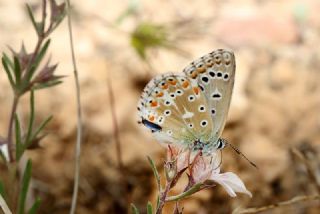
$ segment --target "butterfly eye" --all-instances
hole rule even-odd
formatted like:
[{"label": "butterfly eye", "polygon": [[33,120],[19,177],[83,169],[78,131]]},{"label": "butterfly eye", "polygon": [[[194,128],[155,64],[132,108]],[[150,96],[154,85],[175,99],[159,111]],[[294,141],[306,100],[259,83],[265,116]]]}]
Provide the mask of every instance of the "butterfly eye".
[{"label": "butterfly eye", "polygon": [[201,105],[198,107],[198,111],[201,112],[205,112],[206,110],[204,105]]},{"label": "butterfly eye", "polygon": [[167,116],[171,115],[171,111],[169,110],[165,110],[164,113],[165,116]]},{"label": "butterfly eye", "polygon": [[207,120],[202,120],[200,123],[201,128],[202,127],[206,127],[208,123]]},{"label": "butterfly eye", "polygon": [[195,96],[193,95],[189,95],[188,97],[188,101],[191,102],[193,102],[195,100]]}]

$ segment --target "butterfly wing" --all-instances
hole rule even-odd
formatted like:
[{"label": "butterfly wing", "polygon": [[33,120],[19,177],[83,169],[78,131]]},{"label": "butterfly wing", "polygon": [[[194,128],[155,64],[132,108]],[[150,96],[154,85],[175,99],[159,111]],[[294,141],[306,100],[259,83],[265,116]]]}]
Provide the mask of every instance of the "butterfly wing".
[{"label": "butterfly wing", "polygon": [[182,74],[170,74],[161,75],[156,77],[147,84],[142,95],[138,105],[139,115],[142,120],[142,122],[147,128],[151,129],[157,139],[162,142],[171,143],[185,147],[190,145],[196,140],[208,140],[210,137],[213,125],[206,104],[206,99],[201,92],[196,81],[191,79]]},{"label": "butterfly wing", "polygon": [[186,75],[192,79],[196,80],[201,91],[204,95],[210,110],[211,115],[213,123],[212,136],[213,141],[217,141],[221,135],[225,124],[230,104],[234,82],[235,76],[235,59],[234,54],[230,51],[218,49],[196,60],[186,67],[183,71]]}]

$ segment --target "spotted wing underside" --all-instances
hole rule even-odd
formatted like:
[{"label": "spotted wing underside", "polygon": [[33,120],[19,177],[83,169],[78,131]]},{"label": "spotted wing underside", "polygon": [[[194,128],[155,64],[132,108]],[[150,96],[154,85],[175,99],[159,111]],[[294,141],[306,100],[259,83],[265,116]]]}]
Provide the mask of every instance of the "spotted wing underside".
[{"label": "spotted wing underside", "polygon": [[186,146],[198,139],[207,140],[211,133],[212,127],[212,122],[209,114],[207,110],[206,101],[204,96],[201,92],[196,81],[186,77],[183,73],[179,74],[174,74],[170,73],[168,74],[160,75],[151,80],[145,88],[138,105],[139,115],[142,119],[142,123],[148,128],[152,130],[157,139],[163,142],[170,143],[174,143],[178,145]]},{"label": "spotted wing underside", "polygon": [[213,125],[212,134],[212,140],[216,141],[220,137],[224,127],[226,121],[231,100],[235,76],[235,58],[233,52],[222,49],[218,49],[196,60],[186,67],[183,71],[186,75],[192,79],[197,81],[198,85],[205,97],[211,113]]}]

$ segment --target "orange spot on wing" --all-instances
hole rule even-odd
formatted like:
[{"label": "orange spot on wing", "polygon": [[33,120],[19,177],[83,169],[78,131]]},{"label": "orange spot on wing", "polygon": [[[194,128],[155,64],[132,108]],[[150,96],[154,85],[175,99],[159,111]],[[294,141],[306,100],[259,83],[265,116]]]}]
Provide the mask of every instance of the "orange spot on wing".
[{"label": "orange spot on wing", "polygon": [[162,97],[164,95],[163,92],[159,92],[156,96],[157,97]]},{"label": "orange spot on wing", "polygon": [[203,67],[199,68],[197,68],[197,70],[199,73],[203,73],[207,70]]},{"label": "orange spot on wing", "polygon": [[194,87],[193,89],[196,95],[200,94],[199,93],[199,87]]},{"label": "orange spot on wing", "polygon": [[194,71],[191,75],[191,76],[194,80],[197,76],[198,75],[196,71]]},{"label": "orange spot on wing", "polygon": [[149,116],[149,118],[147,118],[151,121],[154,121],[155,117],[153,116]]},{"label": "orange spot on wing", "polygon": [[164,84],[162,87],[162,89],[168,89],[168,84]]},{"label": "orange spot on wing", "polygon": [[175,80],[171,80],[173,81],[168,81],[170,84],[175,85],[176,85],[177,81]]},{"label": "orange spot on wing", "polygon": [[152,107],[156,107],[158,105],[157,101],[152,101],[151,104]]},{"label": "orange spot on wing", "polygon": [[182,83],[182,87],[185,88],[187,88],[189,86],[189,82],[187,81],[186,81]]}]

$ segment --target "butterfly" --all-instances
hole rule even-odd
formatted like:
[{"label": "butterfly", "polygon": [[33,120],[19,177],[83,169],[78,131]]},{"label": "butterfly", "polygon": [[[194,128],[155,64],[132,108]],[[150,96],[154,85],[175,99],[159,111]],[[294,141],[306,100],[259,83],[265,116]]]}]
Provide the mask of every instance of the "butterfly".
[{"label": "butterfly", "polygon": [[227,143],[224,139],[220,138],[225,125],[231,100],[235,77],[235,69],[236,65],[234,53],[228,50],[218,49],[203,56],[192,62],[180,73],[169,73],[157,76],[150,81],[145,87],[138,105],[138,112],[142,124],[152,131],[155,137],[161,142],[174,145],[181,148],[193,151],[200,151],[204,154],[210,154],[225,147]]}]

